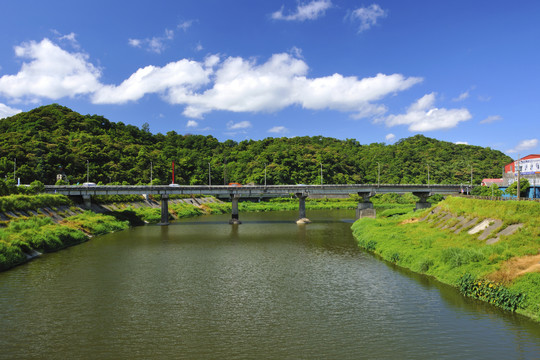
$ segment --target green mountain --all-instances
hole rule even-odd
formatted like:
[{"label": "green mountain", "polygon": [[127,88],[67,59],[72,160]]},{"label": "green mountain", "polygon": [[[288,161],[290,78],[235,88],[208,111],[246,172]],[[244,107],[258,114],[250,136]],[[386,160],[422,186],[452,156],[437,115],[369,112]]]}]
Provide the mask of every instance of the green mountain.
[{"label": "green mountain", "polygon": [[469,183],[472,169],[474,183],[479,184],[482,178],[501,176],[503,166],[513,160],[499,151],[470,145],[459,145],[418,135],[404,139],[392,145],[377,143],[365,145],[354,139],[340,140],[321,136],[286,138],[270,138],[237,142],[230,140],[220,142],[212,136],[192,135],[180,135],[173,131],[166,134],[151,134],[145,125],[142,129],[120,122],[114,123],[98,115],[82,115],[58,104],[52,104],[0,120],[0,177],[12,178],[16,158],[16,174],[24,184],[39,180],[46,184],[55,184],[57,173],[64,171],[71,184],[86,181],[88,163],[90,181],[107,183],[116,182],[131,184],[149,183],[151,176],[163,185],[172,182],[171,162],[175,161],[175,182],[181,184],[208,184],[208,170],[210,165],[212,185],[233,182],[263,184],[266,164],[267,184],[320,184],[321,163],[324,183],[376,183],[379,172],[380,183],[427,183],[428,165],[431,183]]}]

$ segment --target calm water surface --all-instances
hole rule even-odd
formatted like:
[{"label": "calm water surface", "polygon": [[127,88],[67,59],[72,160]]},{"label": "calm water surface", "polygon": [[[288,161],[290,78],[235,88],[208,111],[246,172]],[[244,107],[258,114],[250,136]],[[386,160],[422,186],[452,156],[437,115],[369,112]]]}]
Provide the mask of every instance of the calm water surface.
[{"label": "calm water surface", "polygon": [[526,319],[460,296],[456,290],[391,266],[358,249],[351,235],[352,211],[311,211],[307,214],[315,223],[300,227],[294,223],[296,212],[241,214],[242,225],[234,227],[228,224],[228,216],[210,216],[185,220],[166,227],[146,226],[96,238],[84,244],[42,257],[30,263],[0,274],[0,359],[293,359],[432,358],[529,359],[540,358],[540,325]]}]

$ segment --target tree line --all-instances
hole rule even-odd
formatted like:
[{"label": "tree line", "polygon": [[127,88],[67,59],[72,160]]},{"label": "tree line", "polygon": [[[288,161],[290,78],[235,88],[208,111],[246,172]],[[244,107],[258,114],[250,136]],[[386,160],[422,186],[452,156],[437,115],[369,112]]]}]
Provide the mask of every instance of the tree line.
[{"label": "tree line", "polygon": [[475,146],[450,143],[418,135],[407,138],[390,145],[382,143],[362,144],[356,139],[341,140],[322,136],[269,138],[237,142],[232,140],[221,142],[212,136],[181,134],[171,131],[164,134],[151,134],[147,123],[140,128],[120,122],[113,122],[99,115],[82,115],[58,104],[50,104],[0,120],[0,177],[7,180],[17,178],[27,184],[37,180],[45,184],[54,184],[58,174],[64,174],[71,185],[88,180],[98,183],[149,184],[152,178],[154,184],[169,184],[172,180],[171,163],[175,161],[175,182],[179,184],[208,184],[209,180],[215,185],[233,182],[263,184],[273,185],[284,184],[320,184],[322,167],[322,182],[336,184],[367,183],[422,184],[430,183],[449,184],[470,183],[479,184],[483,178],[501,177],[503,165],[512,162],[511,158],[496,150]]}]

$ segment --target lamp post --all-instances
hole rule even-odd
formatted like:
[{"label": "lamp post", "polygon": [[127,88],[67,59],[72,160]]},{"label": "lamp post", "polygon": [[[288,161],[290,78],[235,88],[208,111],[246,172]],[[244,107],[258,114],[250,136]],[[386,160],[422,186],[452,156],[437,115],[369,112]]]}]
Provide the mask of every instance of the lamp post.
[{"label": "lamp post", "polygon": [[208,181],[210,187],[211,185],[211,164],[209,161],[208,166]]},{"label": "lamp post", "polygon": [[267,184],[267,164],[265,164],[264,177],[264,185],[266,188]]},{"label": "lamp post", "polygon": [[153,163],[151,160],[151,172],[150,181],[150,185],[154,184],[153,183]]},{"label": "lamp post", "polygon": [[518,154],[517,167],[517,190],[516,188],[517,196],[517,201],[520,201],[520,172],[521,168],[520,161],[520,154]]},{"label": "lamp post", "polygon": [[89,160],[87,160],[87,182],[89,182]]},{"label": "lamp post", "polygon": [[377,187],[379,187],[380,183],[380,162],[377,162],[378,166],[377,177]]},{"label": "lamp post", "polygon": [[323,174],[322,161],[320,164],[320,173],[321,185],[323,185]]},{"label": "lamp post", "polygon": [[427,165],[427,184],[429,187],[430,181],[430,171],[429,162]]}]

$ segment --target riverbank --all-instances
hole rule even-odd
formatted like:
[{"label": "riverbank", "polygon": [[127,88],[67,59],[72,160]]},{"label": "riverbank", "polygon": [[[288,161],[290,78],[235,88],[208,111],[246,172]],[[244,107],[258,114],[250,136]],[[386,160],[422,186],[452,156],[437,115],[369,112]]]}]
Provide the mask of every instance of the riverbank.
[{"label": "riverbank", "polygon": [[353,226],[353,234],[361,247],[396,265],[433,277],[442,282],[459,288],[463,294],[527,316],[540,321],[540,204],[532,202],[510,202],[479,200],[450,197],[435,207],[421,212],[383,218],[358,220]]},{"label": "riverbank", "polygon": [[[124,202],[122,198],[100,198],[102,203],[93,202],[90,211],[74,203],[69,198],[61,195],[17,195],[0,197],[0,272],[29,261],[45,253],[52,252],[87,241],[93,236],[126,229],[131,226],[160,223],[161,211],[159,200],[150,198],[146,200]],[[169,219],[174,220],[208,214],[231,213],[231,204],[222,202],[212,197],[184,197],[169,199]],[[241,202],[239,206],[240,212],[281,211],[298,209],[298,200],[283,198],[264,202]],[[306,202],[307,210],[322,209],[354,209],[357,204],[356,199],[311,199]],[[377,207],[382,210],[389,208],[412,208],[413,204],[378,204]],[[136,198],[126,198],[130,200],[136,200]]]}]

